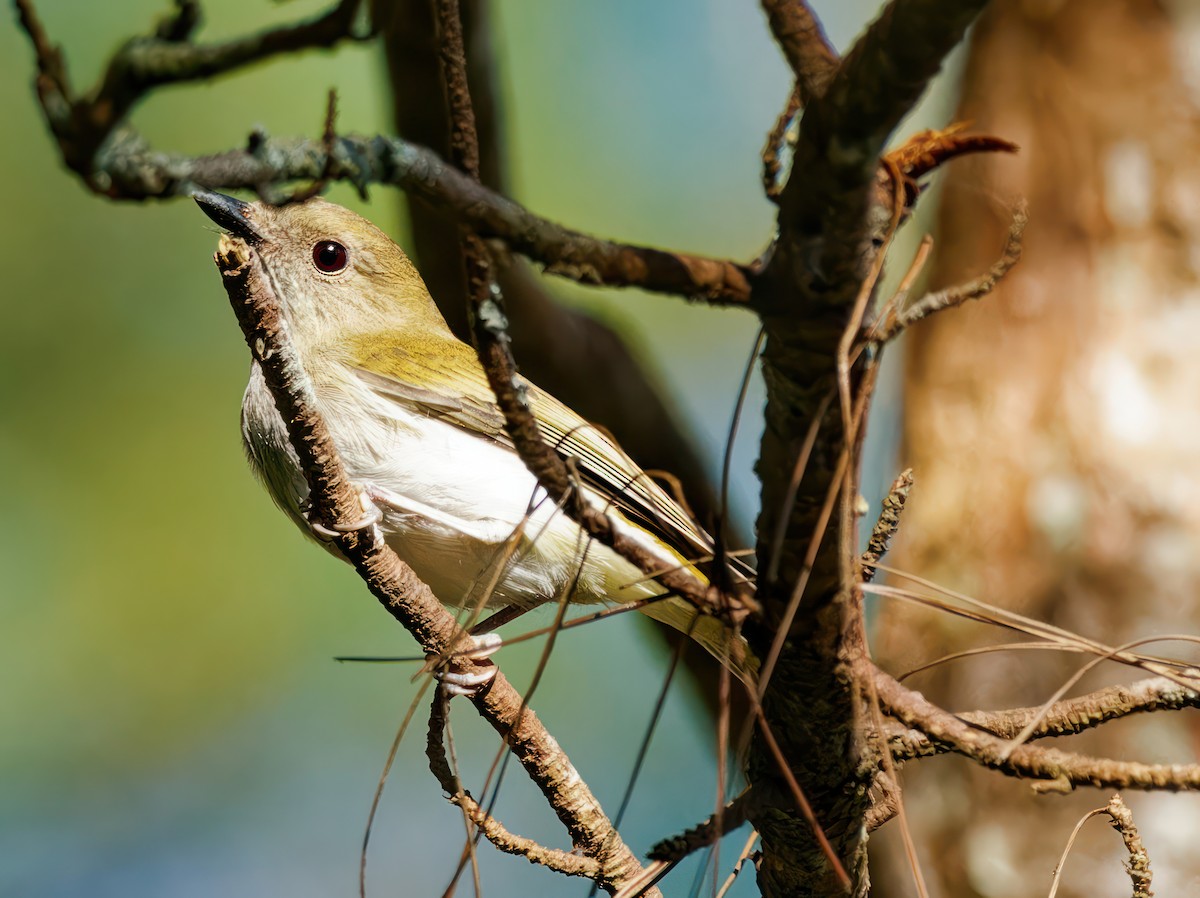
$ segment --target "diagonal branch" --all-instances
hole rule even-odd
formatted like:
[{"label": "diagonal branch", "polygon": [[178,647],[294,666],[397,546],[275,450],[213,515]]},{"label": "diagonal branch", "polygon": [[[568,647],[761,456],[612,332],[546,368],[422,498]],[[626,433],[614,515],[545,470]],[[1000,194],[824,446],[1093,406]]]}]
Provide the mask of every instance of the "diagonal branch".
[{"label": "diagonal branch", "polygon": [[[336,544],[386,610],[412,633],[428,655],[450,656],[463,635],[453,617],[387,545],[373,523],[359,529],[346,529],[362,518],[362,509],[356,488],[348,478],[330,434],[315,409],[312,385],[293,351],[275,297],[256,254],[243,241],[225,237],[216,258],[233,307],[255,360],[260,365],[308,482],[313,519],[339,534]],[[601,885],[613,891],[619,885],[612,877],[641,868],[564,752],[502,674],[497,672],[490,687],[470,699],[482,717],[501,735],[566,828],[574,845],[586,856],[597,860]]]},{"label": "diagonal branch", "polygon": [[113,55],[91,103],[97,107],[110,106],[109,116],[115,121],[124,118],[132,107],[153,89],[162,86],[209,79],[229,73],[277,55],[313,49],[329,49],[344,40],[354,38],[353,25],[361,0],[341,0],[325,12],[308,19],[280,26],[220,43],[196,44],[186,40],[197,22],[194,18],[184,31],[164,34],[162,28],[155,35],[132,38]]},{"label": "diagonal branch", "polygon": [[823,94],[837,70],[839,63],[838,54],[826,36],[820,22],[806,0],[761,0],[772,33],[795,75],[800,104],[804,105]]},{"label": "diagonal branch", "polygon": [[329,181],[347,181],[362,189],[373,183],[394,185],[425,201],[442,214],[469,225],[484,238],[499,240],[512,250],[544,265],[547,272],[589,284],[637,288],[682,296],[719,305],[741,305],[750,299],[750,276],[747,268],[730,261],[607,241],[551,222],[466,177],[427,149],[390,137],[341,136],[334,143],[334,158],[329,164],[323,142],[304,139],[271,139],[256,133],[248,148],[200,157],[165,154],[154,150],[132,129],[122,129],[93,174],[95,189],[114,199],[139,200],[187,195],[199,188],[257,190],[266,185],[318,179],[325,173]]},{"label": "diagonal branch", "polygon": [[[683,567],[662,572],[660,563],[626,523],[608,514],[601,503],[589,500],[577,487],[577,480],[564,460],[542,438],[512,353],[501,295],[491,275],[490,259],[478,235],[464,228],[464,253],[467,269],[467,292],[472,314],[472,329],[478,355],[505,421],[505,430],[513,440],[515,451],[555,504],[560,504],[588,535],[597,539],[703,613],[718,616],[732,625],[742,621],[755,606],[748,584],[738,584],[730,595],[707,583]],[[466,82],[466,70],[457,0],[435,0],[443,44],[442,55],[452,120],[451,155],[469,174],[463,176],[482,192],[486,190],[473,179],[478,173],[478,151],[475,145],[474,117]]]},{"label": "diagonal branch", "polygon": [[989,295],[1020,260],[1023,248],[1022,241],[1024,230],[1028,222],[1028,213],[1025,204],[1021,202],[1014,211],[1009,233],[1001,255],[986,272],[973,280],[925,295],[911,305],[880,322],[869,332],[869,339],[874,342],[885,343],[893,339],[906,329],[933,314]]}]

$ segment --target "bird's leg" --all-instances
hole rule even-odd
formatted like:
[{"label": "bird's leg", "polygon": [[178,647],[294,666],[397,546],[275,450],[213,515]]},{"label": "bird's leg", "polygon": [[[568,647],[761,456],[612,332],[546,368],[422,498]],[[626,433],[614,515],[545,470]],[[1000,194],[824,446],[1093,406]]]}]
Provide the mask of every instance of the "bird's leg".
[{"label": "bird's leg", "polygon": [[469,632],[474,636],[488,634],[502,626],[516,619],[530,610],[535,606],[528,605],[509,605],[500,609],[473,626]]}]

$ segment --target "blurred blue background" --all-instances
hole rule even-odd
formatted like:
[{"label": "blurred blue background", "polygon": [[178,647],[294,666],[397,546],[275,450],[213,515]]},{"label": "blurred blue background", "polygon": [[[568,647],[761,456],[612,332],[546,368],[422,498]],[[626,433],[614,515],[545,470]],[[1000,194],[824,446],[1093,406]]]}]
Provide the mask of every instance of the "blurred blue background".
[{"label": "blurred blue background", "polygon": [[[9,135],[0,148],[6,179],[0,244],[8,248],[0,331],[0,572],[0,894],[56,896],[351,895],[368,806],[393,733],[414,693],[412,666],[338,665],[338,654],[412,654],[413,642],[368,596],[350,569],[303,541],[249,475],[239,443],[237,417],[248,358],[211,261],[214,230],[189,201],[120,205],[91,196],[62,168],[33,96],[33,53],[11,19],[0,32],[0,97]],[[515,194],[538,213],[602,235],[749,260],[770,238],[773,214],[759,187],[760,146],[789,90],[790,78],[756,4],[725,1],[570,3],[497,2],[497,45]],[[135,112],[135,122],[158,148],[200,154],[240,145],[256,123],[275,135],[319,134],[327,88],[339,88],[343,131],[389,130],[382,60],[371,45],[281,60],[212,84],[161,90]],[[611,812],[617,804],[667,660],[633,620],[623,618],[565,635],[533,704]],[[633,292],[602,293],[555,282],[558,294],[588,306],[626,332],[685,416],[716,467],[754,328],[750,315],[707,310]],[[463,825],[425,769],[422,714],[399,754],[373,839],[368,868],[372,894],[441,894],[457,861]],[[712,727],[694,694],[674,689],[623,834],[637,851],[711,813],[715,794]],[[148,27],[168,4],[146,0],[101,4],[38,0],[51,38],[64,45],[77,89],[91,84],[117,42]],[[214,40],[319,10],[319,3],[207,0],[201,40]],[[587,889],[485,848],[480,852],[490,895]],[[511,828],[562,846],[562,832],[519,772],[512,772],[497,811]],[[453,720],[466,779],[477,788],[497,743],[469,712]],[[735,465],[734,495],[744,522],[752,519],[757,488],[751,472],[761,394],[755,392]],[[405,243],[401,196],[375,187],[369,206],[337,187],[331,198],[357,207]],[[868,21],[876,2],[815,3],[840,48]],[[507,648],[501,663],[518,685],[528,680],[538,647]],[[746,836],[743,831],[723,847],[722,875]],[[754,893],[750,874],[735,893]]]}]

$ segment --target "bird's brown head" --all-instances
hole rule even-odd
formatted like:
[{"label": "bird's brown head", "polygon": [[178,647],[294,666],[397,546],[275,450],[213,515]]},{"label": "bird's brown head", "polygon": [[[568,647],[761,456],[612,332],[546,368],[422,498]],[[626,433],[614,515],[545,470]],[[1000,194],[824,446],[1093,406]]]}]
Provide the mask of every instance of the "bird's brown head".
[{"label": "bird's brown head", "polygon": [[355,212],[319,198],[282,206],[272,206],[259,202],[247,203],[221,193],[197,193],[194,200],[211,219],[257,252],[286,318],[296,336],[326,342],[335,335],[340,339],[367,332],[445,327],[418,272],[405,254],[385,233]]}]

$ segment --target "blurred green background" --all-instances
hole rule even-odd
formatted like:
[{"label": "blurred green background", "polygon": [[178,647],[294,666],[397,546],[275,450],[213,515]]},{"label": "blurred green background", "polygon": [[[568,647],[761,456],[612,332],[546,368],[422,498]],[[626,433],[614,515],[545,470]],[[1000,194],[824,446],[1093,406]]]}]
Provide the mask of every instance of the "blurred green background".
[{"label": "blurred green background", "polygon": [[[8,126],[0,157],[6,177],[0,235],[10,254],[0,300],[0,468],[6,472],[0,531],[0,895],[351,895],[366,813],[391,737],[415,690],[411,666],[337,665],[338,654],[412,654],[413,641],[375,605],[349,569],[302,540],[253,481],[242,458],[236,421],[248,358],[211,261],[215,231],[189,201],[121,205],[90,196],[60,164],[32,94],[32,53],[12,16],[0,33],[0,99]],[[497,2],[497,47],[516,196],[541,214],[602,235],[748,259],[768,242],[773,216],[758,184],[760,147],[791,83],[756,4],[729,0],[585,3]],[[388,131],[382,61],[372,46],[280,60],[215,83],[162,90],[136,111],[135,122],[158,148],[200,154],[240,145],[256,123],[275,135],[319,134],[326,89],[339,88],[343,131]],[[667,660],[635,621],[622,619],[565,635],[534,704],[608,808],[615,809]],[[753,319],[632,292],[598,293],[558,282],[554,289],[624,329],[681,408],[716,468],[740,373],[753,338]],[[457,860],[463,825],[426,771],[420,723],[402,746],[368,858],[372,894],[440,894]],[[636,850],[711,813],[715,794],[712,726],[688,689],[676,689],[661,725],[624,833]],[[113,47],[166,12],[165,0],[101,4],[40,0],[36,4],[53,39],[64,45],[77,88],[90,84]],[[207,0],[201,40],[214,40],[319,10],[319,3]],[[511,773],[498,811],[510,827],[560,846],[564,837],[518,771]],[[484,848],[488,894],[525,894],[530,887],[587,890]],[[757,392],[735,464],[734,498],[745,522],[753,516]],[[469,713],[454,721],[467,780],[477,785],[496,745]],[[844,48],[878,4],[829,0],[816,4],[836,44]],[[377,187],[368,206],[338,187],[331,198],[353,205],[405,242],[401,196]],[[528,678],[537,648],[513,647],[502,662],[518,686]]]}]

